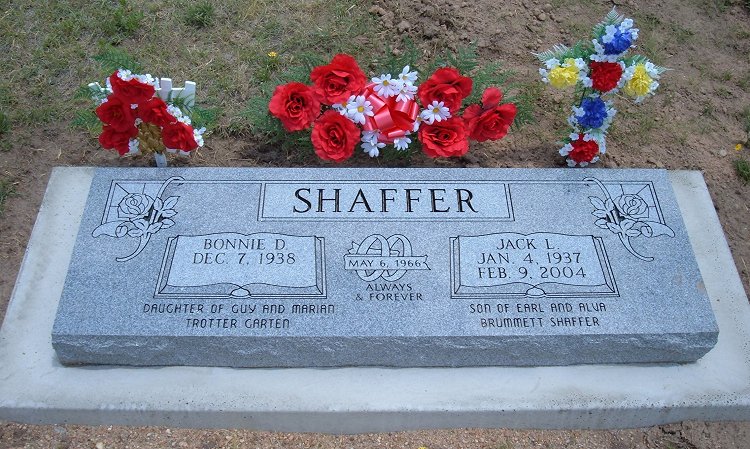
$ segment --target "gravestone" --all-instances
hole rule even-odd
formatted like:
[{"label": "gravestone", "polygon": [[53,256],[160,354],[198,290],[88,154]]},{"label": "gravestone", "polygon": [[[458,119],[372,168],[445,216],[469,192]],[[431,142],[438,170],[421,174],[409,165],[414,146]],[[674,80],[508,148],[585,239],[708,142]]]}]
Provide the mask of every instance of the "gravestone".
[{"label": "gravestone", "polygon": [[98,169],[93,179],[53,329],[52,343],[63,364],[183,365],[251,367],[549,365],[696,361],[714,346],[719,332],[667,174],[657,170],[457,169],[172,169]]}]

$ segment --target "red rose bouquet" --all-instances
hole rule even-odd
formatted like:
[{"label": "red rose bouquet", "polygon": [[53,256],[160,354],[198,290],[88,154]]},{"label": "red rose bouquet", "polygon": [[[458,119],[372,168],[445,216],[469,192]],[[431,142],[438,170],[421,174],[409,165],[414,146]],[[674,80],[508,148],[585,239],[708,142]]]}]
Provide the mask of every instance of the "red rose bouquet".
[{"label": "red rose bouquet", "polygon": [[371,157],[377,157],[386,145],[392,145],[398,152],[407,150],[415,134],[425,154],[431,157],[447,157],[462,156],[469,150],[469,140],[483,141],[501,139],[506,135],[515,118],[517,110],[513,103],[500,104],[504,95],[496,87],[486,88],[480,104],[472,104],[464,109],[464,101],[471,95],[474,83],[472,78],[462,75],[456,68],[446,67],[438,69],[421,85],[417,85],[418,72],[406,65],[398,75],[382,74],[368,80],[354,58],[345,54],[337,54],[329,64],[314,67],[310,74],[311,85],[295,82],[276,86],[268,106],[269,113],[280,120],[285,130],[291,132],[312,128],[311,141],[316,153],[321,159],[341,162],[351,157],[357,144]]},{"label": "red rose bouquet", "polygon": [[142,75],[134,74],[127,70],[119,69],[106,79],[106,88],[94,83],[88,85],[93,98],[100,103],[94,112],[102,123],[102,131],[99,137],[99,142],[103,148],[116,150],[121,156],[128,154],[153,153],[159,166],[166,166],[165,152],[189,155],[204,144],[203,135],[205,128],[193,129],[191,118],[179,107],[170,101],[180,97],[188,108],[194,104],[195,84],[187,81],[185,89],[172,89],[172,82],[169,78],[155,79],[150,74]]}]

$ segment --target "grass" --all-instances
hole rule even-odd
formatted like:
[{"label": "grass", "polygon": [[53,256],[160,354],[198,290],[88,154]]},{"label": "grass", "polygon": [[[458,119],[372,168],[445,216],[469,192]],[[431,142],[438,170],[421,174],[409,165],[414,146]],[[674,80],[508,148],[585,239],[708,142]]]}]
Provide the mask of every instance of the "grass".
[{"label": "grass", "polygon": [[750,183],[750,162],[743,158],[738,158],[740,159],[736,159],[734,163],[736,171],[738,175],[744,182],[746,184]]},{"label": "grass", "polygon": [[741,120],[743,124],[745,132],[749,134],[750,136],[750,106],[746,106],[743,110],[741,114]]},{"label": "grass", "polygon": [[[117,45],[126,39],[134,36],[141,27],[142,22],[144,18],[144,14],[142,11],[135,9],[124,0],[119,0],[118,5],[110,12],[110,17],[102,22],[103,31],[110,36],[110,42]],[[77,23],[73,22],[67,26],[72,32],[75,31]]]},{"label": "grass", "polygon": [[207,1],[205,1],[189,6],[186,12],[185,20],[187,24],[196,28],[204,28],[208,27],[213,23],[215,14],[213,4]]},{"label": "grass", "polygon": [[1,110],[0,111],[0,137],[1,137],[9,132],[11,128],[10,119],[9,119],[7,114]]},{"label": "grass", "polygon": [[[197,105],[214,112],[218,132],[226,134],[247,132],[248,123],[239,114],[246,106],[248,99],[257,95],[260,82],[273,80],[280,72],[299,64],[302,53],[312,51],[326,59],[336,52],[349,52],[366,62],[381,51],[377,43],[355,38],[376,28],[375,18],[368,14],[365,0],[342,1],[312,0],[301,2],[294,0],[228,0],[224,2],[203,1],[194,3],[172,0],[153,2],[142,0],[72,0],[60,2],[8,0],[0,13],[0,43],[5,63],[0,66],[0,129],[0,141],[14,140],[12,135],[34,127],[58,122],[81,125],[91,124],[86,113],[93,105],[89,98],[75,98],[80,87],[94,81],[102,82],[114,69],[117,59],[137,61],[143,73],[171,77],[178,86],[188,79],[198,84]],[[108,53],[117,57],[96,61],[94,56]],[[277,52],[278,58],[270,65],[268,55],[271,50]]]},{"label": "grass", "polygon": [[0,179],[0,216],[2,216],[4,212],[5,204],[8,198],[12,196],[16,195],[15,188],[15,184],[7,179]]}]

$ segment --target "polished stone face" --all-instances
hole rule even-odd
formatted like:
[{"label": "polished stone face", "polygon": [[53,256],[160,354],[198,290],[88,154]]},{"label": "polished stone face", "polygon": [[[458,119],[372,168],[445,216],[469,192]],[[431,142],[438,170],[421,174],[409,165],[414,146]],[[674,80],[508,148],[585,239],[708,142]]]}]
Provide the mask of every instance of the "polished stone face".
[{"label": "polished stone face", "polygon": [[685,362],[697,360],[715,344],[718,330],[666,172],[649,170],[487,169],[100,169],[94,176],[53,331],[53,344],[62,363],[157,365],[278,366],[418,366],[559,365],[589,363]]}]

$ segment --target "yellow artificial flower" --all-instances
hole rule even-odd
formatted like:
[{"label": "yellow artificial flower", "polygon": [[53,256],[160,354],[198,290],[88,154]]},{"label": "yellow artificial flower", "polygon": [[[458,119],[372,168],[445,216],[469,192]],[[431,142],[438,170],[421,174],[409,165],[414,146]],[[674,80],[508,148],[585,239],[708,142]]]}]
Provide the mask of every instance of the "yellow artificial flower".
[{"label": "yellow artificial flower", "polygon": [[623,90],[627,95],[634,97],[645,97],[651,90],[651,86],[653,82],[653,78],[649,74],[646,69],[645,65],[641,63],[636,65],[632,78],[624,85]]},{"label": "yellow artificial flower", "polygon": [[553,87],[562,89],[567,87],[574,86],[578,80],[578,72],[579,72],[574,59],[570,58],[565,60],[565,64],[554,68],[549,71],[548,78],[550,83]]}]

